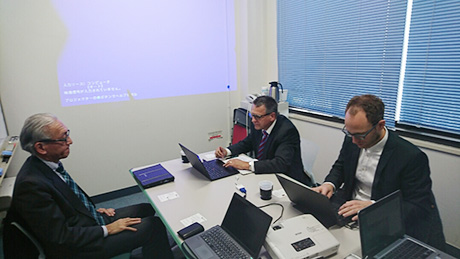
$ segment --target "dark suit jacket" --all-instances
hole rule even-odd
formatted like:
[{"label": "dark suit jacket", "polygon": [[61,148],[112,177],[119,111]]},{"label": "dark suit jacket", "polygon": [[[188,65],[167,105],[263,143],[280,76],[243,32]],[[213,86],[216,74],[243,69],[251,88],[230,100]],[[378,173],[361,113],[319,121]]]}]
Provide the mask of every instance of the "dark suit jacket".
[{"label": "dark suit jacket", "polygon": [[[389,134],[388,139],[378,163],[372,187],[371,199],[376,201],[397,190],[401,190],[403,198],[403,212],[405,219],[406,232],[407,234],[441,249],[443,248],[445,242],[441,222],[433,193],[431,189],[432,183],[430,176],[430,170],[427,156],[418,148],[409,142],[401,138],[393,132],[386,130]],[[355,175],[360,152],[360,148],[353,143],[351,138],[345,137],[339,156],[325,180],[327,182],[332,182],[337,188],[342,187],[344,198],[348,200],[352,198],[353,191],[355,187],[356,181]]]},{"label": "dark suit jacket", "polygon": [[[12,202],[5,221],[5,228],[12,221],[16,221],[35,235],[44,248],[45,252],[49,258],[69,258],[78,253],[102,250],[103,236],[103,231],[96,221],[80,200],[56,173],[35,156],[31,156],[26,161],[19,172],[15,184]],[[16,244],[14,240],[18,237],[16,232],[10,228],[6,228],[5,237],[11,239],[6,242],[5,250],[21,247],[22,243]]]},{"label": "dark suit jacket", "polygon": [[[264,153],[261,159],[254,164],[256,174],[269,173],[283,173],[290,176],[295,179],[306,184],[311,184],[304,172],[301,158],[300,143],[300,139],[299,134],[295,126],[284,115],[278,115],[276,123],[265,145]],[[232,153],[232,155],[236,155],[253,151],[257,158],[258,147],[263,135],[261,130],[253,130],[245,139],[229,147],[228,147]]]}]

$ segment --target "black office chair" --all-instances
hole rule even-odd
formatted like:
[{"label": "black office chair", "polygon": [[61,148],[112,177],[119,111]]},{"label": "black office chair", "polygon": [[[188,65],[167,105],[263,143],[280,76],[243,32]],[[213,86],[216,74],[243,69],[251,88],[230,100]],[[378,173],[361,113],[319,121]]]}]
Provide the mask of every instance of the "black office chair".
[{"label": "black office chair", "polygon": [[[38,241],[33,234],[28,231],[22,226],[18,222],[13,222],[10,224],[13,228],[12,227],[11,231],[19,231],[23,234],[22,238],[24,238],[21,243],[17,243],[18,247],[15,247],[15,251],[8,251],[5,255],[6,259],[11,258],[21,258],[23,259],[28,258],[32,258],[45,259],[46,257],[43,249],[41,245]],[[116,256],[111,259],[128,259],[131,257],[131,253],[126,253]],[[30,248],[32,243],[36,250]]]},{"label": "black office chair", "polygon": [[42,259],[46,258],[44,251],[41,245],[38,241],[33,234],[28,231],[22,226],[17,222],[13,222],[5,224],[4,229],[4,235],[3,239],[4,245],[4,253],[6,259],[13,258],[37,258]]}]

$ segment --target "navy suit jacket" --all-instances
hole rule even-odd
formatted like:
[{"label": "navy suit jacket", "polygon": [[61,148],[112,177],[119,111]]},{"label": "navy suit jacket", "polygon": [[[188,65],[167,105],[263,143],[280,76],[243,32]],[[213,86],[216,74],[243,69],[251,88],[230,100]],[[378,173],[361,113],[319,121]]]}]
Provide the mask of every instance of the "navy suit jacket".
[{"label": "navy suit jacket", "polygon": [[[403,198],[403,212],[405,219],[406,233],[420,240],[428,243],[442,250],[445,242],[439,213],[432,190],[432,182],[430,176],[430,170],[427,156],[419,148],[407,141],[401,138],[396,133],[386,130],[389,135],[377,166],[372,187],[371,199],[376,201],[397,190],[401,190]],[[332,182],[337,188],[341,187],[345,199],[350,200],[354,191],[356,182],[355,175],[361,148],[352,143],[351,137],[345,137],[339,156],[329,173],[326,177],[325,182]]]},{"label": "navy suit jacket", "polygon": [[[101,251],[104,237],[102,228],[97,223],[88,210],[63,180],[50,168],[35,156],[30,156],[23,165],[17,176],[11,206],[8,212],[5,226],[9,226],[9,222],[16,221],[35,235],[43,247],[48,258],[70,258],[77,253],[87,252],[97,256],[97,251]],[[23,244],[15,244],[15,239],[19,238],[12,229],[5,229],[9,239],[6,244],[6,249],[17,249]]]},{"label": "navy suit jacket", "polygon": [[[304,172],[301,156],[300,145],[300,139],[299,132],[289,119],[282,115],[278,115],[276,123],[266,142],[262,158],[254,164],[256,174],[271,173],[283,173],[295,179],[308,185],[312,184],[311,183]],[[257,158],[258,147],[263,135],[261,130],[253,130],[245,139],[229,147],[228,147],[232,153],[232,155],[236,155],[253,151]]]}]

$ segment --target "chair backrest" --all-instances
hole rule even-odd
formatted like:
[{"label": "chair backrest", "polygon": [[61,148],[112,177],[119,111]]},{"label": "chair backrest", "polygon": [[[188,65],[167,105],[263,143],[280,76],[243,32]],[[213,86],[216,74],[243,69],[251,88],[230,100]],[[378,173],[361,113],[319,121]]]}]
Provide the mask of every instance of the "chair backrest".
[{"label": "chair backrest", "polygon": [[233,124],[232,135],[232,139],[231,143],[233,144],[237,143],[242,140],[249,134],[252,124],[251,117],[250,119],[249,114],[247,110],[242,108],[236,108],[238,109],[234,109]]},{"label": "chair backrest", "polygon": [[302,161],[306,175],[309,177],[313,184],[314,185],[316,185],[316,181],[313,174],[313,166],[319,151],[319,146],[315,143],[309,140],[302,138],[300,143],[301,147],[301,153]]},{"label": "chair backrest", "polygon": [[238,124],[234,124],[233,126],[232,139],[232,145],[237,143],[242,140],[246,137],[248,133],[246,128]]},{"label": "chair backrest", "polygon": [[39,259],[43,259],[46,258],[45,255],[44,251],[41,245],[34,236],[25,229],[18,223],[16,222],[12,222],[11,225],[15,227],[23,233],[33,244],[36,247],[38,251],[38,257]]}]

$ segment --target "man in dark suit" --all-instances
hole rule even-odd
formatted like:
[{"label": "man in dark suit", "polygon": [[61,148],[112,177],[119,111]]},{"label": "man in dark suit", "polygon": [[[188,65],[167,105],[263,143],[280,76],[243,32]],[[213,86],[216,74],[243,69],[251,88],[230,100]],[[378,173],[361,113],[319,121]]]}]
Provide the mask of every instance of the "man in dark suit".
[{"label": "man in dark suit", "polygon": [[69,147],[73,143],[70,137],[68,128],[52,114],[36,114],[26,120],[20,135],[21,147],[32,154],[25,162],[17,176],[11,205],[4,223],[4,249],[6,258],[33,258],[33,249],[28,248],[26,240],[10,223],[17,222],[35,236],[43,247],[47,258],[109,258],[116,255],[129,252],[138,247],[142,247],[143,258],[173,258],[164,226],[159,218],[155,217],[153,208],[148,204],[139,204],[115,210],[102,208],[96,210],[90,199],[71,178],[64,169],[60,160],[66,158],[70,151]]},{"label": "man in dark suit", "polygon": [[246,138],[239,142],[226,148],[220,147],[215,150],[216,157],[221,158],[231,155],[236,155],[253,151],[258,161],[252,162],[246,162],[239,159],[233,159],[227,162],[224,166],[231,166],[237,169],[250,170],[257,174],[270,173],[284,173],[299,181],[311,186],[311,182],[307,177],[303,170],[300,147],[300,139],[298,131],[291,121],[282,115],[278,114],[277,102],[272,97],[266,96],[260,96],[254,100],[251,111],[252,121],[255,130],[250,133]]},{"label": "man in dark suit", "polygon": [[321,186],[315,188],[315,190],[329,197],[333,195],[334,191],[340,188],[339,194],[348,201],[340,207],[339,214],[346,217],[354,215],[353,220],[358,220],[357,212],[396,190],[401,190],[403,198],[403,212],[407,234],[440,249],[444,249],[445,241],[438,209],[431,188],[430,170],[427,156],[419,148],[390,131],[385,127],[384,112],[384,105],[381,99],[372,95],[354,96],[347,105],[345,115],[345,125],[342,131],[346,135],[338,158]]}]

